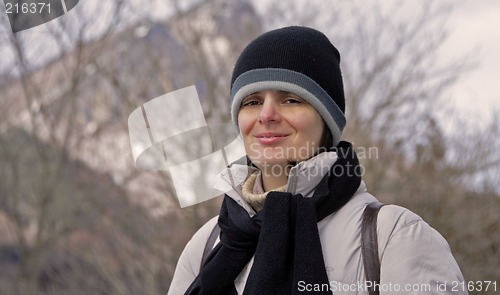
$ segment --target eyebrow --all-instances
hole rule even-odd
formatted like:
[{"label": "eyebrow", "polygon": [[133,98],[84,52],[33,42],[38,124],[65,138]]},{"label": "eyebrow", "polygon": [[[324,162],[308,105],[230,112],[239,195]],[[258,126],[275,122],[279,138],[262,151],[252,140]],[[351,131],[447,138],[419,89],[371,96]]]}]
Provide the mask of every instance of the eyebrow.
[{"label": "eyebrow", "polygon": [[298,95],[291,92],[282,90],[277,90],[267,89],[265,90],[257,91],[250,94],[243,98],[242,102],[243,104],[243,101],[249,98],[260,95],[262,92],[267,91],[272,91],[278,93],[276,94],[282,97],[285,96],[290,95],[305,102],[305,99]]},{"label": "eyebrow", "polygon": [[290,94],[295,96],[299,96],[291,92],[282,90],[278,90],[266,89],[268,90],[264,90],[253,92],[246,96],[247,97],[254,95],[256,95],[265,91],[273,91],[279,94],[280,95],[286,95]]}]

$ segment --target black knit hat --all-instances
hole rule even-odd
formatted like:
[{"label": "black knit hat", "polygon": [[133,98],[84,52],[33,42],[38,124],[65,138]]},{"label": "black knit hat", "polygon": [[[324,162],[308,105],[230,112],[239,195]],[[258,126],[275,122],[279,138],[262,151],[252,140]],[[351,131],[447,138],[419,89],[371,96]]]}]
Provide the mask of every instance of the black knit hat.
[{"label": "black knit hat", "polygon": [[324,34],[314,29],[305,27],[291,26],[267,32],[260,36],[249,44],[242,52],[236,63],[231,80],[231,97],[232,101],[231,112],[233,123],[237,125],[237,119],[242,100],[247,96],[255,92],[265,90],[277,90],[291,92],[301,97],[314,107],[323,118],[331,132],[334,146],[338,144],[341,135],[346,123],[345,116],[345,102],[342,77],[339,65],[340,61],[340,55],[338,51]]}]

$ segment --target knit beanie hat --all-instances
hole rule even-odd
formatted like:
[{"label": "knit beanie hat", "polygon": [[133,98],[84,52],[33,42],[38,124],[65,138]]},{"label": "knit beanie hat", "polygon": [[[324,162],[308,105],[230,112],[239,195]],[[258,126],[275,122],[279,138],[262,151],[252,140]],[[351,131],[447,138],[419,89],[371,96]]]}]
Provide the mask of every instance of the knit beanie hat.
[{"label": "knit beanie hat", "polygon": [[316,109],[326,123],[332,135],[333,146],[337,146],[346,123],[345,114],[345,102],[342,77],[339,65],[340,61],[340,55],[338,51],[324,34],[314,29],[305,27],[291,26],[270,31],[260,36],[250,43],[243,51],[237,61],[234,68],[231,81],[231,114],[233,122],[237,127],[238,121],[238,115],[242,100],[249,95],[256,92],[266,90],[274,90],[290,92],[301,97]]}]

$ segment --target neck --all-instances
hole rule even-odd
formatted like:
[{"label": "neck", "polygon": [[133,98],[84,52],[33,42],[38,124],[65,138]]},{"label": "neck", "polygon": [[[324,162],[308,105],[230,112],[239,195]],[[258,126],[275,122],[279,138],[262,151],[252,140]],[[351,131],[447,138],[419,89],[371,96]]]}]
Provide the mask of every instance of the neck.
[{"label": "neck", "polygon": [[[284,167],[280,166],[279,167],[275,166],[272,166],[268,168],[270,169],[262,170],[262,180],[263,188],[265,192],[281,187],[287,184],[288,180],[288,174],[291,167],[287,166]],[[273,167],[275,168],[273,171]]]}]

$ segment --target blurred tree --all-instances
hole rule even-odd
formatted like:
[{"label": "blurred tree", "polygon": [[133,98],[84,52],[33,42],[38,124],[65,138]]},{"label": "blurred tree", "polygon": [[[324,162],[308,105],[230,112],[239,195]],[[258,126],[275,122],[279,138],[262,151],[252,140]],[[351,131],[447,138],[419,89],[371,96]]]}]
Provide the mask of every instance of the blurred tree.
[{"label": "blurred tree", "polygon": [[[7,223],[16,238],[16,244],[1,248],[0,264],[18,267],[13,281],[0,271],[0,292],[11,294],[163,294],[168,288],[179,255],[188,239],[207,220],[217,214],[220,198],[184,209],[179,208],[168,172],[139,171],[133,166],[126,122],[131,111],[154,97],[196,83],[207,122],[212,123],[229,121],[229,78],[235,59],[247,42],[265,30],[284,25],[309,25],[324,31],[341,51],[346,94],[348,126],[345,135],[357,148],[366,171],[365,179],[371,192],[384,201],[403,205],[420,214],[447,238],[468,280],[500,279],[497,268],[500,231],[495,213],[500,205],[494,181],[483,187],[480,175],[494,175],[498,170],[498,122],[482,130],[467,129],[467,123],[457,136],[444,133],[437,110],[446,108],[447,91],[473,63],[458,60],[447,62],[440,60],[439,49],[447,37],[446,17],[453,7],[452,2],[419,1],[409,13],[400,2],[390,6],[374,0],[327,3],[320,1],[273,2],[257,12],[250,1],[209,0],[195,1],[189,7],[173,0],[167,2],[174,12],[168,20],[159,22],[148,18],[143,3],[107,2],[109,14],[106,19],[96,10],[85,13],[75,8],[70,17],[45,25],[44,38],[51,44],[34,50],[30,34],[2,35],[2,50],[8,47],[15,55],[15,62],[0,81],[0,210],[9,219]],[[36,55],[50,50],[59,53],[58,57],[45,64],[36,63]],[[194,153],[201,147],[190,145],[178,147]],[[11,257],[4,264],[1,257]]]}]

